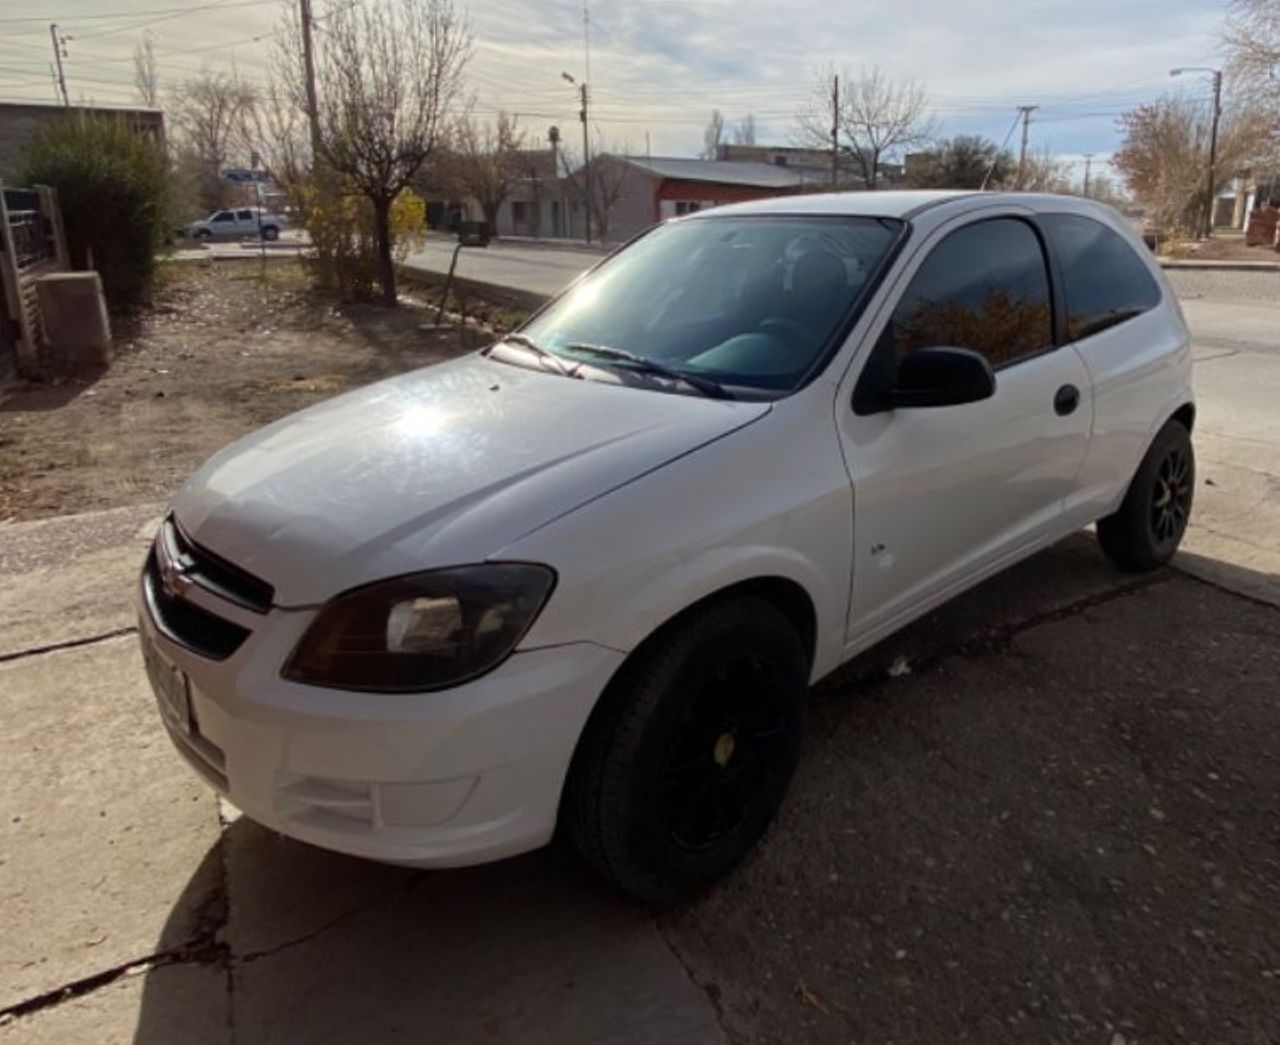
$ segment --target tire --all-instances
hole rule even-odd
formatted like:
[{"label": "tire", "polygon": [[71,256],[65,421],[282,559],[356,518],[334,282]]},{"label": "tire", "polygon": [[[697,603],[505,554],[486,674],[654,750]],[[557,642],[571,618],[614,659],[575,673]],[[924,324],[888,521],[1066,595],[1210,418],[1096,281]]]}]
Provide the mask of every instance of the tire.
[{"label": "tire", "polygon": [[700,893],[739,863],[762,837],[780,807],[798,760],[806,719],[808,656],[792,624],[775,606],[754,596],[708,603],[655,636],[627,663],[605,692],[580,741],[569,773],[561,815],[570,838],[586,862],[627,894],[649,903],[668,906]]},{"label": "tire", "polygon": [[1175,552],[1185,532],[1193,503],[1195,484],[1194,452],[1188,430],[1181,422],[1171,419],[1159,431],[1138,469],[1118,511],[1097,522],[1097,535],[1105,554],[1120,569],[1131,572],[1150,571],[1168,562]]},{"label": "tire", "polygon": [[279,229],[273,225],[267,225],[262,228],[261,233],[263,240],[268,241],[276,241],[279,237]]}]

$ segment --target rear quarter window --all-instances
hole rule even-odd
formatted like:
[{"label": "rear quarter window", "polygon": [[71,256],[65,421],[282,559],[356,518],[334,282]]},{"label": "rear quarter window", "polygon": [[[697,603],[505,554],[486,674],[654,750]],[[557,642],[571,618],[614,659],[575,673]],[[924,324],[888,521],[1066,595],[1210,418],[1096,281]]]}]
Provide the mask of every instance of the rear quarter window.
[{"label": "rear quarter window", "polygon": [[1079,215],[1047,214],[1041,216],[1041,223],[1054,245],[1061,270],[1065,297],[1068,340],[1081,340],[1124,322],[1155,307],[1161,299],[1160,288],[1142,260],[1121,236],[1101,222]]}]

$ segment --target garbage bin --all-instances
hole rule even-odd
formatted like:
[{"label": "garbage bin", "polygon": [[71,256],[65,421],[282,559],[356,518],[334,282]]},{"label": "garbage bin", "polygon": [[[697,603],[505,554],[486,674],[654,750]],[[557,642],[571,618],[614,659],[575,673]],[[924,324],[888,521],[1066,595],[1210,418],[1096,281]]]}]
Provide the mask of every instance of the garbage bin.
[{"label": "garbage bin", "polygon": [[478,221],[471,220],[458,222],[458,242],[465,246],[475,246],[484,247],[488,245],[491,236],[489,226],[486,221]]},{"label": "garbage bin", "polygon": [[71,371],[87,365],[105,365],[110,362],[111,340],[110,327],[100,277],[96,271],[52,273],[36,279],[37,301],[46,348],[55,366]]}]

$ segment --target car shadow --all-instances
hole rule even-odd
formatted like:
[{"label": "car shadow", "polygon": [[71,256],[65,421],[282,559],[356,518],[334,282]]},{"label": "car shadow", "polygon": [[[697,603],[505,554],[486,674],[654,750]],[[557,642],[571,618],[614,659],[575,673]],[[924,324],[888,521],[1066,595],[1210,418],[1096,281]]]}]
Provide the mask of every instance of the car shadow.
[{"label": "car shadow", "polygon": [[190,938],[190,916],[175,915],[161,936],[157,950],[181,956],[178,963],[154,966],[146,974],[134,1041],[140,1045],[168,1045],[176,1041],[255,1041],[624,1042],[717,1040],[714,1010],[661,939],[647,910],[621,897],[589,873],[561,843],[493,865],[457,870],[417,871],[350,858],[286,839],[241,816],[228,825],[172,910],[204,912],[197,939]]},{"label": "car shadow", "polygon": [[65,406],[94,387],[110,369],[107,365],[95,364],[79,368],[71,375],[52,375],[48,378],[35,380],[18,379],[0,385],[0,413],[18,413],[55,411]]}]

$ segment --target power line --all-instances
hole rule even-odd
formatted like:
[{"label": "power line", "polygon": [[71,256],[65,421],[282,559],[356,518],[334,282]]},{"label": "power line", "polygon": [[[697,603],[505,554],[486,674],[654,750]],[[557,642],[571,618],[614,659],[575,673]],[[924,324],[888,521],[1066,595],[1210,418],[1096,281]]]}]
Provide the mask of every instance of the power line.
[{"label": "power line", "polygon": [[[215,2],[194,6],[173,7],[130,11],[119,11],[107,13],[81,14],[69,13],[51,16],[64,22],[75,23],[86,21],[108,20],[122,18],[133,19],[155,15],[192,14],[214,8],[261,6],[277,3],[277,0],[235,0],[235,2]],[[0,18],[0,24],[6,24],[30,22],[43,22],[50,18],[48,13],[37,15]]]}]

